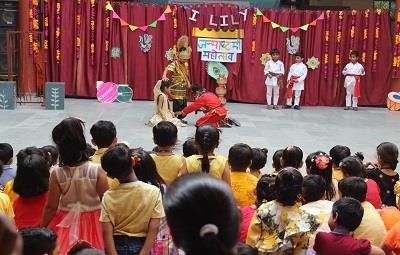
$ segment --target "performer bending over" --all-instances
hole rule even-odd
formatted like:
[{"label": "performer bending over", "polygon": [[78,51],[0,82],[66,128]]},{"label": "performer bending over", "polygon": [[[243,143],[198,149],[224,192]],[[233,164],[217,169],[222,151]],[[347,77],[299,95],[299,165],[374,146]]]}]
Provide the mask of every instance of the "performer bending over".
[{"label": "performer bending over", "polygon": [[292,108],[292,103],[293,91],[294,93],[294,109],[300,110],[300,102],[301,94],[304,89],[304,81],[306,77],[308,72],[307,67],[303,62],[304,57],[303,53],[299,52],[295,54],[295,62],[290,68],[288,76],[288,82],[286,96],[287,100],[286,104],[283,108]]},{"label": "performer bending over", "polygon": [[[180,111],[187,106],[187,88],[190,88],[191,85],[189,75],[189,68],[188,61],[190,57],[192,49],[188,45],[189,40],[188,36],[181,36],[177,42],[177,54],[176,52],[177,59],[166,67],[164,71],[162,79],[165,81],[169,80],[168,76],[172,77],[171,78],[171,84],[170,91],[173,101],[173,111],[176,112]],[[178,118],[182,120],[184,116],[178,116]]]},{"label": "performer bending over", "polygon": [[365,72],[363,66],[358,62],[359,52],[357,51],[352,51],[350,55],[350,60],[351,62],[346,65],[342,73],[346,76],[344,83],[344,87],[346,88],[346,106],[343,110],[350,110],[352,106],[354,111],[358,111],[358,97],[360,97],[360,84],[361,76],[365,76]]},{"label": "performer bending over", "polygon": [[185,116],[194,111],[202,111],[206,114],[204,116],[197,120],[196,125],[197,127],[202,126],[208,124],[212,125],[217,128],[221,126],[220,121],[224,124],[227,119],[227,115],[228,111],[222,104],[219,98],[215,94],[210,92],[207,92],[199,85],[196,84],[192,86],[192,92],[195,98],[195,102],[190,105],[186,107],[181,111],[175,112],[176,115],[181,115]]}]

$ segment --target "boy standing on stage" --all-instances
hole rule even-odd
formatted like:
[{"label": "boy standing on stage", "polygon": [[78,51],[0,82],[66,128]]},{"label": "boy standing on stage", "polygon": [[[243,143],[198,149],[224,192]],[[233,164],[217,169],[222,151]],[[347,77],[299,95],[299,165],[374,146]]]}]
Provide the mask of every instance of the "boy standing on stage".
[{"label": "boy standing on stage", "polygon": [[287,109],[292,107],[292,103],[293,91],[294,93],[294,109],[300,110],[300,102],[301,94],[304,89],[304,81],[306,77],[308,72],[307,67],[303,62],[304,56],[300,51],[295,54],[295,62],[290,68],[288,76],[288,82],[286,96],[287,100],[286,104],[283,108]]},{"label": "boy standing on stage", "polygon": [[346,88],[346,106],[343,110],[349,110],[353,107],[353,110],[358,111],[358,97],[360,97],[360,86],[361,76],[365,75],[364,67],[359,63],[358,64],[359,52],[357,51],[352,51],[350,55],[350,60],[351,62],[346,65],[342,73],[346,76],[344,83],[344,87]]},{"label": "boy standing on stage", "polygon": [[[273,109],[277,110],[279,106],[277,106],[279,98],[279,89],[281,85],[281,78],[284,74],[284,64],[279,60],[280,54],[278,49],[275,48],[270,51],[271,56],[270,60],[266,62],[265,66],[264,73],[267,77],[265,81],[267,88],[267,107],[269,110]],[[272,92],[273,94],[273,106],[271,106]]]}]

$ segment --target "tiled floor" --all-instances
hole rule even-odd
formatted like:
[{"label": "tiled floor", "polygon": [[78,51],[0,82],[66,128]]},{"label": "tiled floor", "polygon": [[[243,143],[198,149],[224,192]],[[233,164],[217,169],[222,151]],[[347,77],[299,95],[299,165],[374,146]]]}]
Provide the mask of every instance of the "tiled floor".
[{"label": "tiled floor", "polygon": [[[255,147],[267,147],[270,151],[267,165],[270,165],[273,152],[288,145],[297,145],[303,149],[305,156],[312,151],[319,150],[329,151],[331,147],[337,144],[341,144],[349,146],[353,152],[360,151],[364,152],[366,159],[375,159],[375,148],[380,142],[387,141],[395,142],[400,147],[400,112],[391,112],[383,108],[361,108],[359,112],[345,111],[341,108],[319,107],[304,108],[300,111],[292,110],[267,110],[264,105],[228,103],[230,116],[240,121],[243,126],[224,130],[218,152],[226,156],[230,146],[238,142],[243,142]],[[0,142],[8,142],[12,144],[16,152],[20,149],[31,145],[42,146],[51,143],[51,129],[65,117],[73,116],[81,118],[87,123],[87,137],[90,138],[89,131],[90,127],[96,120],[112,120],[117,127],[119,141],[126,141],[135,147],[139,146],[149,150],[153,148],[151,128],[144,125],[153,112],[153,103],[148,101],[138,101],[128,104],[115,103],[111,104],[100,104],[96,100],[76,99],[66,99],[65,111],[53,111],[45,110],[36,105],[30,105],[18,106],[17,110],[11,111],[0,111]],[[194,135],[194,122],[198,116],[192,114],[187,119],[192,126],[179,129],[179,138],[182,142],[188,137]],[[181,153],[180,145],[176,153]]]}]

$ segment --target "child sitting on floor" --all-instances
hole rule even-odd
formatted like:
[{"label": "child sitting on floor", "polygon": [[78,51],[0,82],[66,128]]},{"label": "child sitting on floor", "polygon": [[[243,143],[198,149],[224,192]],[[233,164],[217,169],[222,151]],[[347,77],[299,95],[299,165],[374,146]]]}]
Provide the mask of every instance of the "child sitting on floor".
[{"label": "child sitting on floor", "polygon": [[239,143],[231,147],[229,151],[228,161],[231,168],[231,185],[234,197],[237,203],[240,208],[254,204],[256,197],[254,192],[257,186],[258,178],[250,173],[246,172],[250,166],[252,162],[252,150],[249,146],[245,144]]},{"label": "child sitting on floor", "polygon": [[57,244],[57,235],[49,229],[43,228],[28,227],[23,229],[19,231],[23,241],[23,255],[56,255],[60,254],[59,247]]},{"label": "child sitting on floor", "polygon": [[332,160],[329,155],[323,152],[320,152],[315,155],[314,156],[311,161],[310,174],[315,175],[319,175],[324,178],[324,179],[326,183],[326,196],[327,200],[334,201],[338,200],[339,199],[338,188],[337,189],[338,184],[336,180],[332,178]]},{"label": "child sitting on floor", "polygon": [[292,167],[298,169],[300,169],[303,165],[303,152],[299,147],[295,146],[289,146],[283,150],[282,155],[280,161],[280,165],[285,168],[286,167]]},{"label": "child sitting on floor", "polygon": [[164,217],[164,213],[160,189],[149,184],[139,181],[133,170],[134,165],[143,164],[140,157],[131,155],[129,148],[123,144],[118,144],[111,148],[102,156],[101,165],[108,175],[118,179],[121,184],[116,187],[107,191],[104,195],[102,201],[102,209],[100,219],[103,226],[103,235],[106,251],[108,255],[125,254],[130,254],[134,255],[143,254],[148,254],[152,248],[158,232],[160,224],[160,219]]},{"label": "child sitting on floor", "polygon": [[3,166],[3,170],[1,175],[0,176],[0,185],[1,185],[5,186],[7,182],[15,178],[16,175],[16,171],[11,165],[13,161],[13,156],[14,154],[13,149],[11,145],[7,143],[0,143],[0,161],[2,162]]},{"label": "child sitting on floor", "polygon": [[283,149],[279,149],[274,152],[272,159],[273,163],[272,164],[272,169],[271,174],[276,176],[282,168],[281,163],[281,158],[283,154]]},{"label": "child sitting on floor", "polygon": [[317,254],[330,255],[335,255],[339,254],[344,255],[384,255],[383,251],[379,248],[373,245],[367,240],[357,240],[352,237],[351,232],[355,230],[360,224],[363,217],[364,210],[359,201],[352,198],[342,198],[334,203],[329,221],[329,225],[332,230],[330,233],[321,232],[317,233],[314,248]]},{"label": "child sitting on floor", "polygon": [[182,147],[183,147],[183,155],[186,159],[187,158],[193,155],[197,155],[198,153],[198,151],[195,145],[195,139],[191,137],[192,138],[188,138],[184,143]]},{"label": "child sitting on floor", "polygon": [[365,239],[369,240],[372,244],[379,247],[382,245],[386,231],[384,224],[379,214],[373,206],[369,202],[365,201],[367,190],[367,185],[364,179],[359,177],[347,177],[339,182],[339,189],[342,197],[350,197],[355,199],[359,201],[364,210],[364,213],[360,225],[355,229],[353,234],[354,238],[359,239]]},{"label": "child sitting on floor", "polygon": [[333,170],[333,178],[337,180],[338,182],[344,178],[342,170],[340,167],[340,162],[345,158],[350,156],[351,155],[351,151],[350,150],[347,146],[337,145],[336,145],[329,151],[329,155],[332,157],[333,165],[332,164]]},{"label": "child sitting on floor", "polygon": [[266,164],[267,160],[268,149],[264,148],[262,149],[256,148],[252,148],[252,162],[250,168],[250,173],[256,177],[259,178],[262,174],[261,170],[263,169]]},{"label": "child sitting on floor", "polygon": [[177,142],[178,132],[177,127],[173,123],[166,121],[161,121],[153,127],[153,140],[157,147],[157,151],[151,155],[156,164],[157,170],[159,174],[167,185],[169,185],[180,175],[186,174],[187,170],[185,158],[179,155],[174,155],[173,150]]}]

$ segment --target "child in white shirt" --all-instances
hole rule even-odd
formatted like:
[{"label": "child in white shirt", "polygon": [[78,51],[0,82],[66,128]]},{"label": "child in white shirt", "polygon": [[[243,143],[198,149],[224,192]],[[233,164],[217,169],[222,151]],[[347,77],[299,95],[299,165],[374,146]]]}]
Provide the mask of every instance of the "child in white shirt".
[{"label": "child in white shirt", "polygon": [[[270,51],[271,59],[265,63],[264,73],[267,77],[265,83],[267,87],[267,106],[269,110],[273,109],[277,110],[278,108],[277,103],[278,105],[279,95],[279,89],[281,85],[279,84],[279,80],[282,75],[284,75],[284,64],[279,60],[280,54],[279,50],[275,48]],[[271,106],[272,93],[273,95],[274,93],[273,102],[273,106]]]},{"label": "child in white shirt", "polygon": [[352,51],[350,55],[350,60],[351,62],[346,65],[342,72],[346,77],[344,82],[344,86],[346,89],[346,106],[343,110],[350,110],[351,106],[356,112],[358,109],[358,97],[360,97],[360,82],[361,76],[365,75],[364,67],[359,63],[358,64],[359,52],[357,51]]},{"label": "child in white shirt", "polygon": [[301,94],[304,89],[304,81],[306,77],[308,72],[307,67],[303,62],[304,56],[300,51],[295,54],[295,63],[291,67],[288,75],[287,96],[287,100],[286,104],[283,108],[287,109],[292,107],[292,100],[293,92],[295,97],[294,102],[294,109],[300,110],[300,102]]}]

